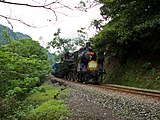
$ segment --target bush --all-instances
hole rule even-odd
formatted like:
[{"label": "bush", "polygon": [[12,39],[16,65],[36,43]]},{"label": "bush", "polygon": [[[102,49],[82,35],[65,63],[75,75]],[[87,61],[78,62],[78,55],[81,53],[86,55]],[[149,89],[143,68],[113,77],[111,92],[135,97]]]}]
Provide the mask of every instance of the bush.
[{"label": "bush", "polygon": [[35,109],[31,111],[27,119],[36,120],[45,120],[43,119],[50,120],[59,120],[63,118],[63,116],[67,115],[67,112],[66,105],[64,105],[64,102],[60,100],[50,100],[46,102],[41,105]]},{"label": "bush", "polygon": [[[50,120],[57,120],[61,119],[68,114],[68,109],[63,100],[62,100],[64,97],[64,93],[66,96],[67,91],[66,90],[62,92],[61,93],[60,90],[60,88],[57,88],[50,85],[42,85],[42,86],[34,88],[26,97],[26,98],[19,101],[16,99],[12,99],[12,101],[4,101],[0,103],[1,111],[2,111],[3,108],[3,112],[1,112],[0,117],[1,119],[16,120],[45,120],[43,119]],[[15,94],[16,92],[18,93],[22,92],[21,88],[16,88],[14,92]],[[60,99],[54,99],[54,95],[60,92],[59,97],[58,95],[58,98]],[[62,98],[61,96],[62,93]]]}]

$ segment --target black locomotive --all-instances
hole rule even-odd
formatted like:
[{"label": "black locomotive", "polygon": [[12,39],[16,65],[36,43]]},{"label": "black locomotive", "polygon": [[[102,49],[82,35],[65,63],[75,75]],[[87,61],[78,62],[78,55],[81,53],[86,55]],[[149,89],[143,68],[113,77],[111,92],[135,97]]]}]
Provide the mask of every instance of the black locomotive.
[{"label": "black locomotive", "polygon": [[93,50],[91,49],[89,41],[87,44],[86,42],[86,47],[81,48],[77,51],[73,53],[70,53],[68,52],[62,57],[60,62],[54,64],[53,68],[54,70],[54,74],[56,77],[63,78],[67,80],[71,80],[80,82],[91,83],[100,83],[102,79],[103,71],[104,53],[101,51],[97,53]]}]

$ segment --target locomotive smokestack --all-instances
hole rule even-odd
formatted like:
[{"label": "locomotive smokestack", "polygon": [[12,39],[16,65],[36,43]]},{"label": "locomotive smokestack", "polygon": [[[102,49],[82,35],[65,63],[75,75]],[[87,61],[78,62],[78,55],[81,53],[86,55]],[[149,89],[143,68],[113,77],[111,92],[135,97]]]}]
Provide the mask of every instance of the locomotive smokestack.
[{"label": "locomotive smokestack", "polygon": [[86,43],[86,47],[88,50],[91,46],[91,43],[89,42]]}]

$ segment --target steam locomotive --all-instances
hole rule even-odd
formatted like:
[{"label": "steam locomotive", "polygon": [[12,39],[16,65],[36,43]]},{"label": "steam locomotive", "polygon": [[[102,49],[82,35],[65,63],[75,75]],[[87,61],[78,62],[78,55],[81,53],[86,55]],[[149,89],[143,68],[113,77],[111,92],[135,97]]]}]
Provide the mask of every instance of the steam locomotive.
[{"label": "steam locomotive", "polygon": [[86,42],[86,47],[81,48],[77,51],[73,53],[70,53],[68,52],[62,57],[60,62],[55,63],[53,67],[52,68],[54,69],[54,73],[53,74],[57,77],[62,78],[68,80],[69,80],[86,83],[100,83],[102,80],[102,75],[104,74],[103,70],[104,54],[102,51],[100,51],[97,53],[93,50],[91,49],[89,41],[87,44]]}]

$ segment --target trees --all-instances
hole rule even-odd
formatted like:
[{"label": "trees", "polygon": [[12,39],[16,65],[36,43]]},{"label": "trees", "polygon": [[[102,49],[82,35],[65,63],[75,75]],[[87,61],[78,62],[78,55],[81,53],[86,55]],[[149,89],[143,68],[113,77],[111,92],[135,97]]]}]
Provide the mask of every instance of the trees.
[{"label": "trees", "polygon": [[16,41],[22,38],[31,38],[29,35],[25,35],[25,34],[19,32],[15,32],[9,28],[0,24],[0,45],[4,45],[8,43],[11,43],[11,40],[16,40]]},{"label": "trees", "polygon": [[95,27],[95,28],[97,32],[101,30],[102,28],[102,24],[103,20],[99,19],[101,20],[95,20],[91,21],[90,27],[91,26]]},{"label": "trees", "polygon": [[100,3],[103,3],[103,6],[99,9],[101,10],[101,14],[107,21],[109,17],[110,18],[110,22],[103,27],[103,30],[94,37],[91,40],[96,47],[96,48],[100,48],[107,51],[108,55],[110,56],[114,56],[118,58],[120,58],[123,56],[129,56],[133,54],[153,54],[153,52],[158,51],[159,51],[159,46],[158,48],[160,41],[159,42],[159,37],[160,31],[159,33],[160,25],[160,18],[159,20],[160,12],[159,14],[160,8],[159,9],[160,2],[157,0],[150,0],[146,1],[136,0],[123,1],[115,0],[99,0]]},{"label": "trees", "polygon": [[54,32],[54,37],[52,41],[48,43],[48,48],[51,47],[54,49],[56,49],[58,53],[62,53],[61,54],[69,51],[70,50],[74,50],[75,48],[73,45],[73,41],[71,39],[67,39],[63,38],[60,37],[61,29],[60,28],[56,30],[58,31],[55,33]]},{"label": "trees", "polygon": [[48,47],[46,48],[48,48],[52,47],[60,56],[65,53],[68,52],[72,52],[76,50],[78,46],[83,46],[86,40],[85,37],[86,39],[85,34],[86,34],[83,30],[83,29],[77,31],[79,35],[79,37],[77,38],[70,39],[66,38],[62,38],[60,35],[61,31],[60,27],[55,34],[54,32],[54,37],[52,41],[48,42]]},{"label": "trees", "polygon": [[[22,39],[19,41],[13,41],[9,44],[0,47],[0,68],[1,66],[0,74],[1,72],[0,78],[1,88],[0,86],[0,91],[2,91],[2,93],[0,93],[1,96],[4,95],[8,94],[17,96],[17,97],[22,97],[23,96],[18,96],[20,92],[21,93],[23,93],[19,95],[25,95],[25,93],[33,87],[49,73],[50,69],[49,63],[48,63],[46,51],[35,41],[34,41],[30,38],[24,38],[26,39]],[[17,87],[18,87],[20,91],[19,92],[17,91],[16,92]]]}]

